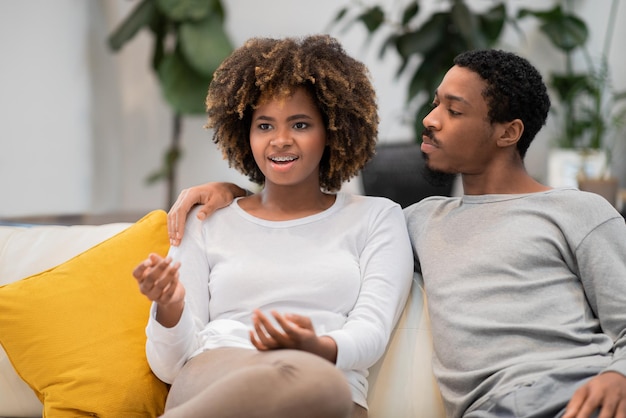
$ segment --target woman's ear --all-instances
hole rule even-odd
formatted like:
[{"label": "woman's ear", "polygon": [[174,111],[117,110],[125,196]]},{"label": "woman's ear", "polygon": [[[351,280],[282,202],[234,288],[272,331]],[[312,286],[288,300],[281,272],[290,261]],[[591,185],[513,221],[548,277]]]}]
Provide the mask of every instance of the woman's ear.
[{"label": "woman's ear", "polygon": [[514,145],[518,142],[522,135],[524,130],[523,122],[519,119],[515,119],[511,121],[503,124],[502,123],[503,129],[502,133],[497,140],[497,145],[500,147],[506,147]]}]

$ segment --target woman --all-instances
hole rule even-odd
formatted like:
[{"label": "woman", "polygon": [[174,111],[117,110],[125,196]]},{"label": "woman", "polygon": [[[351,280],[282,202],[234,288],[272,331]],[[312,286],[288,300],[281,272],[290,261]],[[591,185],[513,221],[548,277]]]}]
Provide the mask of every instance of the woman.
[{"label": "woman", "polygon": [[347,55],[336,39],[321,35],[297,39],[251,39],[224,61],[215,74],[207,96],[208,127],[214,130],[213,139],[231,165],[262,186],[260,193],[240,198],[204,221],[190,215],[180,246],[172,247],[166,259],[152,254],[133,271],[142,293],[154,302],[147,330],[147,357],[156,376],[172,384],[164,417],[367,417],[367,369],[381,357],[407,297],[413,270],[412,252],[401,207],[388,199],[337,193],[342,183],[355,175],[373,155],[378,123],[376,98],[365,66]]}]

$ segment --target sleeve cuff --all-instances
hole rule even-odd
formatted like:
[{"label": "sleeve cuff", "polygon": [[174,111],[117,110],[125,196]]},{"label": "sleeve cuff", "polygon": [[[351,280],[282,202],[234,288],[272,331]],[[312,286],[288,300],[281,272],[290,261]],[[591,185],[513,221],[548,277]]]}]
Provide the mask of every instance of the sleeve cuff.
[{"label": "sleeve cuff", "polygon": [[189,334],[193,332],[193,320],[190,314],[186,302],[180,319],[176,325],[170,328],[165,327],[156,320],[157,307],[156,303],[152,303],[148,323],[146,330],[147,337],[151,340],[169,345],[174,344],[179,341],[186,340]]},{"label": "sleeve cuff", "polygon": [[352,369],[352,364],[355,357],[355,352],[356,348],[353,339],[341,330],[336,330],[323,335],[325,335],[332,338],[336,342],[337,350],[336,367],[340,369],[347,370]]}]

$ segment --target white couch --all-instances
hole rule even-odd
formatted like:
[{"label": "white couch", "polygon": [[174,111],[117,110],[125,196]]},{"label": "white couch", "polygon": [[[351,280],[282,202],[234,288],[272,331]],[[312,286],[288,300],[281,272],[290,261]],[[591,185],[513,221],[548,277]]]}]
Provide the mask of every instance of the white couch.
[{"label": "white couch", "polygon": [[[421,285],[417,281],[413,284],[409,301],[395,330],[386,354],[370,371],[370,384],[368,400],[370,405],[370,418],[439,418],[445,416],[439,392],[431,372],[431,341],[428,319]],[[130,226],[127,222],[114,224],[62,226],[55,225],[19,226],[0,226],[0,287],[60,264]],[[31,389],[16,373],[6,355],[5,351],[0,347],[0,417],[41,417],[42,405]]]}]

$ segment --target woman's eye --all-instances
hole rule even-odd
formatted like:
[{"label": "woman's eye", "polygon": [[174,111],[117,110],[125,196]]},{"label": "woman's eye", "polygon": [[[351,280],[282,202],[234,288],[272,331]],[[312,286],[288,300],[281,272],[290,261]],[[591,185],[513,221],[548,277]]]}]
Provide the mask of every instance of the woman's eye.
[{"label": "woman's eye", "polygon": [[298,122],[294,124],[294,128],[297,129],[304,129],[308,127],[308,124],[305,122]]},{"label": "woman's eye", "polygon": [[260,130],[269,130],[271,126],[269,125],[271,124],[263,123],[262,124],[258,124],[260,125],[258,126]]}]

